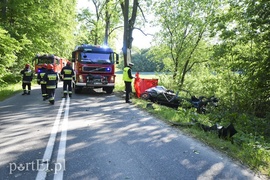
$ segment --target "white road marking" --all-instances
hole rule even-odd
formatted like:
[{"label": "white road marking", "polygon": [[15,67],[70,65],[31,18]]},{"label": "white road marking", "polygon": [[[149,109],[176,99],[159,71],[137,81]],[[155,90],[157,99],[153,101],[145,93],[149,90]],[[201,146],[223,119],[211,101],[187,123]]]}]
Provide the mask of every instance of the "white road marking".
[{"label": "white road marking", "polygon": [[63,178],[63,174],[65,170],[65,159],[66,143],[67,135],[68,121],[69,109],[70,99],[68,96],[66,103],[64,118],[64,119],[62,123],[62,129],[60,141],[58,151],[57,160],[55,165],[54,176],[54,180],[62,180]]},{"label": "white road marking", "polygon": [[47,173],[49,164],[51,159],[53,149],[55,142],[56,137],[59,125],[61,118],[61,116],[65,102],[65,98],[63,98],[61,102],[60,107],[58,111],[58,113],[55,120],[53,128],[51,132],[49,140],[46,147],[44,155],[42,160],[47,162],[45,162],[40,164],[38,171],[38,173],[36,177],[36,180],[45,180],[46,178]]}]

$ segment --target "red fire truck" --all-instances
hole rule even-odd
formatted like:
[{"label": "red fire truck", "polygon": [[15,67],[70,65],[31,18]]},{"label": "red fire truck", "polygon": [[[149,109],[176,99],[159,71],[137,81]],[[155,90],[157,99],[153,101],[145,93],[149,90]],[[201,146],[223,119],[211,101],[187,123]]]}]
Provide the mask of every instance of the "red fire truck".
[{"label": "red fire truck", "polygon": [[89,88],[93,89],[97,88],[101,88],[108,94],[112,93],[115,86],[115,63],[118,64],[119,62],[119,55],[112,50],[111,48],[103,46],[91,45],[86,44],[82,45],[76,46],[75,50],[72,53],[72,57],[73,65],[76,75],[76,79],[74,83],[74,87],[75,93],[80,93],[83,88]]},{"label": "red fire truck", "polygon": [[35,69],[35,73],[38,73],[42,67],[42,66],[44,63],[48,64],[52,64],[54,68],[54,71],[58,73],[59,77],[60,80],[61,78],[60,73],[62,68],[65,66],[68,60],[64,58],[63,58],[53,55],[43,54],[45,55],[36,55],[33,60],[34,62]]}]

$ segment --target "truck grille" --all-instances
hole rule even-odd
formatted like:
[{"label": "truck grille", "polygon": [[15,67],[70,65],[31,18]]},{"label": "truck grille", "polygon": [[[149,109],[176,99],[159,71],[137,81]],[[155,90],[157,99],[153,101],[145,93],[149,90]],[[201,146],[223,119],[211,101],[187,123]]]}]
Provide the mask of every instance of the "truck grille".
[{"label": "truck grille", "polygon": [[81,69],[85,72],[102,72],[107,73],[111,72],[111,68],[107,67],[89,67],[85,66]]}]

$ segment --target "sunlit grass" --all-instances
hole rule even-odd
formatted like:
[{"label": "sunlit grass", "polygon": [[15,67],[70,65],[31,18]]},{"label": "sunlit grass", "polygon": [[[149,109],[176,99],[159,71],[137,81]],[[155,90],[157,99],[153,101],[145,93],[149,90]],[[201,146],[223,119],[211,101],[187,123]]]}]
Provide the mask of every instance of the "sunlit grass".
[{"label": "sunlit grass", "polygon": [[[168,108],[168,107],[156,104],[152,104],[152,108],[147,108],[147,106],[150,102],[136,98],[131,100],[137,106],[146,111],[152,115],[177,128],[189,135],[220,151],[238,161],[248,166],[252,169],[265,175],[270,176],[270,150],[265,149],[257,145],[250,142],[243,142],[243,144],[236,143],[232,144],[231,141],[226,140],[218,138],[217,132],[205,132],[198,124],[193,121],[195,119],[199,122],[209,126],[210,121],[208,116],[196,113],[194,109],[190,109],[186,110],[181,108],[176,109]],[[174,126],[171,122],[175,122]]]},{"label": "sunlit grass", "polygon": [[[199,127],[197,123],[192,123],[194,119],[203,124],[211,126],[213,122],[210,120],[210,116],[200,114],[196,113],[195,109],[188,109],[178,108],[177,110],[156,104],[152,104],[152,108],[147,108],[147,106],[150,102],[136,98],[132,98],[132,102],[142,109],[148,112],[152,115],[162,120],[170,125],[175,122],[181,125],[174,126],[189,135],[220,151],[234,159],[248,166],[252,169],[265,175],[270,176],[270,150],[264,147],[259,146],[262,142],[256,142],[249,139],[251,138],[246,138],[247,141],[237,142],[238,136],[240,136],[240,132],[234,136],[236,141],[233,145],[230,141],[218,138],[217,132],[205,132]],[[154,73],[141,73],[139,77],[148,79],[155,78],[159,78],[159,85],[163,85],[167,88],[171,88],[169,86],[170,82],[169,77],[159,76]],[[117,74],[116,85],[116,91],[124,91],[124,84],[122,80],[122,74]],[[241,131],[241,126],[237,130]]]},{"label": "sunlit grass", "polygon": [[8,98],[21,91],[22,91],[22,87],[21,83],[16,83],[18,84],[11,84],[4,87],[0,87],[0,101],[2,101]]}]

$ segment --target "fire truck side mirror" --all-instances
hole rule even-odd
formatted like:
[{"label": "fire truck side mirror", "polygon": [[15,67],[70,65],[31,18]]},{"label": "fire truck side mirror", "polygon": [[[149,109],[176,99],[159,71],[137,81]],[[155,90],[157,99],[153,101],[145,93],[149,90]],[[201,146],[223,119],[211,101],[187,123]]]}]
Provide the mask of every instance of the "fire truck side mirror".
[{"label": "fire truck side mirror", "polygon": [[119,54],[116,54],[116,64],[119,64]]}]

